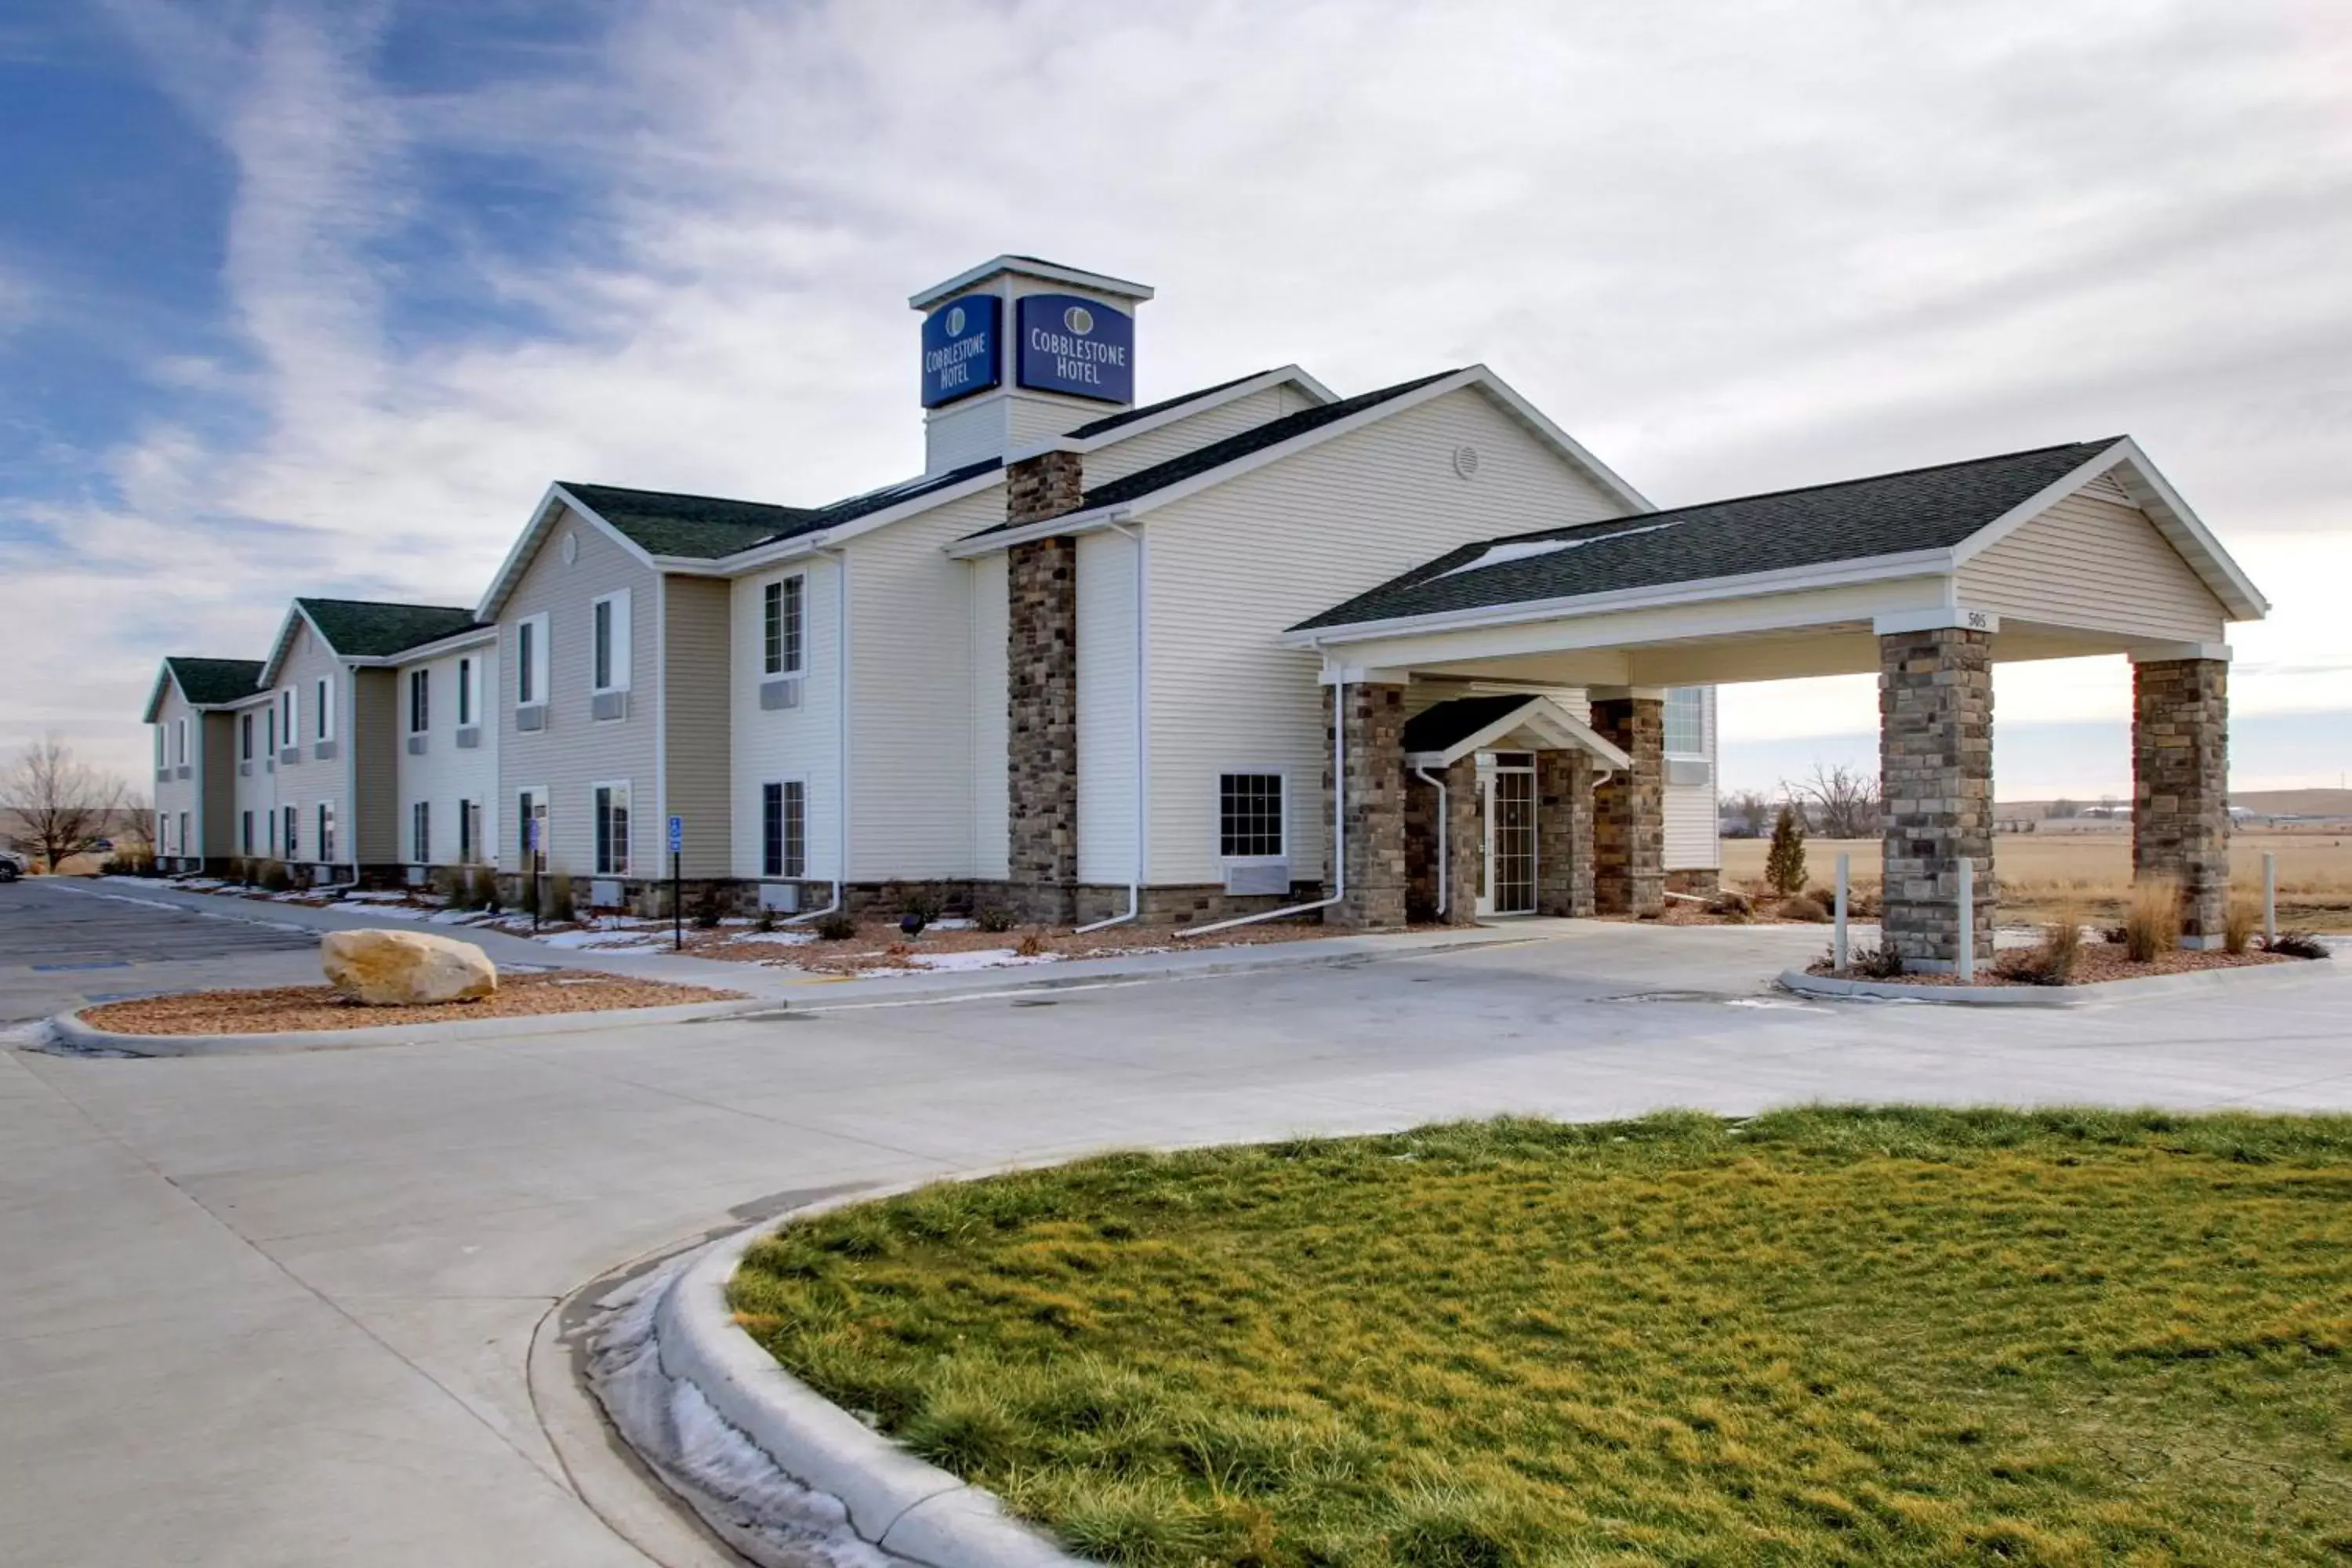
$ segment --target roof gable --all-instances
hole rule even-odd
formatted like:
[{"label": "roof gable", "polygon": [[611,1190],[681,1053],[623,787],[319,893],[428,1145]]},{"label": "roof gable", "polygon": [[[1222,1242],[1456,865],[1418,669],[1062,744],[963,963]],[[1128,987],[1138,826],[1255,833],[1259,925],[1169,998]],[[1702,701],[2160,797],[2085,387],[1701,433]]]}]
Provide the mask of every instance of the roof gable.
[{"label": "roof gable", "polygon": [[237,701],[253,696],[258,689],[262,664],[261,660],[200,658],[173,656],[163,661],[188,701],[198,706],[215,706]]},{"label": "roof gable", "polygon": [[1951,552],[2116,445],[2113,440],[2072,444],[1747,497],[1512,536],[1462,546],[1298,625],[1297,631],[1594,595],[1930,551]]},{"label": "roof gable", "polygon": [[1402,731],[1402,747],[1411,766],[1446,766],[1524,730],[1554,750],[1583,749],[1607,768],[1622,769],[1631,765],[1627,752],[1595,731],[1553,698],[1532,693],[1463,697],[1438,703],[1410,719]]}]

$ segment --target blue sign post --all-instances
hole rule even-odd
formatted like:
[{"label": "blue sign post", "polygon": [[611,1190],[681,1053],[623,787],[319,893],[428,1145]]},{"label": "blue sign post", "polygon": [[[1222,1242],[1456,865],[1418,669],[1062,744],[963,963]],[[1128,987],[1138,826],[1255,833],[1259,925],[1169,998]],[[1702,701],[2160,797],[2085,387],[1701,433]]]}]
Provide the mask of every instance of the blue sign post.
[{"label": "blue sign post", "polygon": [[674,928],[674,951],[682,951],[682,898],[681,864],[683,839],[683,819],[679,815],[669,815],[667,824],[667,846],[672,863],[672,896]]},{"label": "blue sign post", "polygon": [[945,302],[925,317],[921,331],[922,362],[922,405],[928,409],[1000,385],[1002,378],[1001,300],[994,294],[975,294]]},{"label": "blue sign post", "polygon": [[1133,402],[1133,318],[1104,303],[1067,294],[1033,294],[1018,301],[1019,341],[1015,376],[1020,386],[1108,402]]}]

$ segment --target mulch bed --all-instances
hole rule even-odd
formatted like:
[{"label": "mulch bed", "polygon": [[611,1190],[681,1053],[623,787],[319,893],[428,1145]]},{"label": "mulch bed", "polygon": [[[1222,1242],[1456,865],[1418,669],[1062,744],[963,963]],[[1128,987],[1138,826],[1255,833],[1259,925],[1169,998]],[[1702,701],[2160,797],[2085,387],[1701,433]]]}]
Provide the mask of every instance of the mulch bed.
[{"label": "mulch bed", "polygon": [[[2073,986],[2168,974],[2297,962],[2292,956],[2252,950],[2234,954],[2220,950],[2200,951],[2175,950],[2146,963],[2132,963],[2120,944],[2087,942],[2082,948],[2067,984]],[[1979,986],[2029,986],[2039,983],[2006,968],[1981,971],[1969,984]],[[1952,986],[1964,983],[1954,973],[1906,973],[1885,983],[1929,986]],[[1807,973],[1828,977],[1879,980],[1876,976],[1840,973],[1823,958],[1808,966]],[[2007,961],[2029,950],[2003,950],[2002,960]]]},{"label": "mulch bed", "polygon": [[[959,953],[1011,951],[1017,954],[1033,940],[1032,958],[1078,959],[1188,948],[1271,944],[1344,934],[1321,924],[1304,921],[1276,921],[1233,929],[1196,942],[1177,937],[1178,927],[1160,925],[1120,925],[1082,936],[1068,928],[1026,926],[1002,932],[929,927],[917,938],[908,939],[894,921],[861,923],[854,938],[792,943],[755,940],[761,932],[688,931],[685,951],[688,956],[784,965],[818,973],[848,975],[891,970],[925,971],[921,958]],[[807,927],[779,927],[778,935]]]},{"label": "mulch bed", "polygon": [[502,974],[495,995],[473,1001],[416,1006],[373,1006],[357,1003],[330,985],[207,992],[126,1000],[83,1010],[79,1017],[92,1027],[119,1033],[157,1036],[267,1033],[361,1028],[392,1025],[467,1022],[488,1018],[667,1006],[740,998],[740,993],[587,972],[553,972]]}]

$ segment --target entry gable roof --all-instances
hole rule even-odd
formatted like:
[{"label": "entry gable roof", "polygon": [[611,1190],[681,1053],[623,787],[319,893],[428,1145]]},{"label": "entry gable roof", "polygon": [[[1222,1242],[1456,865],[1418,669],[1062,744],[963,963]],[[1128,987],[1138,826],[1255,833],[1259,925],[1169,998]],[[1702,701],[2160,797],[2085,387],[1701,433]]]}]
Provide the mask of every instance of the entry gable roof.
[{"label": "entry gable roof", "polygon": [[184,700],[193,708],[227,706],[253,697],[259,689],[263,661],[178,656],[168,656],[163,661],[142,721],[153,723],[167,683],[176,685]]},{"label": "entry gable roof", "polygon": [[2179,521],[2150,515],[2238,618],[2259,617],[2267,605],[2126,437],[2055,446],[1523,534],[1465,545],[1301,623],[1293,634],[1643,590],[1899,557],[1944,569],[2103,472],[2119,468],[2134,499],[2168,497]]},{"label": "entry gable roof", "polygon": [[1444,767],[1522,731],[1535,734],[1555,750],[1584,749],[1608,768],[1622,769],[1631,765],[1628,754],[1590,727],[1556,700],[1540,694],[1523,693],[1464,697],[1438,703],[1408,720],[1401,742],[1409,766]]},{"label": "entry gable roof", "polygon": [[950,548],[951,555],[973,555],[1027,539],[1097,527],[1114,512],[1127,516],[1239,476],[1256,467],[1466,386],[1486,395],[1621,504],[1647,510],[1649,502],[1482,364],[1423,376],[1286,416],[1086,490],[1076,510],[1039,523],[1000,523],[968,536]]}]

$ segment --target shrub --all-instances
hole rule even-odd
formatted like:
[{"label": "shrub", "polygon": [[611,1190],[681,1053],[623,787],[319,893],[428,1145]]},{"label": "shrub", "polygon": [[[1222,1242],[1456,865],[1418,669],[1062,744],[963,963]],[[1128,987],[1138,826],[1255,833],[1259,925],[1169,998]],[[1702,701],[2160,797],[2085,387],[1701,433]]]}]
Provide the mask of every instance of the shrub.
[{"label": "shrub", "polygon": [[1037,933],[1033,932],[1024,935],[1016,949],[1017,957],[1039,957],[1044,952],[1044,942]]},{"label": "shrub", "polygon": [[721,904],[715,890],[707,888],[696,902],[691,918],[692,924],[698,930],[714,930],[720,925],[722,918]]},{"label": "shrub", "polygon": [[2061,920],[2045,928],[2041,942],[2032,949],[2003,954],[1999,963],[1999,972],[2012,979],[2041,985],[2063,985],[2070,983],[2079,960],[2081,949],[2081,925],[2071,910],[2063,911]]},{"label": "shrub", "polygon": [[830,942],[846,941],[856,937],[858,928],[856,920],[845,911],[836,910],[821,918],[815,922],[814,929],[820,940]]},{"label": "shrub", "polygon": [[917,928],[935,922],[941,914],[941,903],[936,893],[929,889],[918,888],[903,892],[897,903],[902,918],[911,917],[919,922]]},{"label": "shrub", "polygon": [[2164,879],[2151,879],[2134,885],[2123,930],[2126,955],[2133,963],[2147,963],[2178,948],[2180,933],[2180,895],[2178,882]]},{"label": "shrub", "polygon": [[2252,896],[2239,895],[2231,898],[2226,910],[2223,932],[2225,951],[2232,954],[2241,954],[2247,951],[2262,921],[2260,906]]},{"label": "shrub", "polygon": [[572,876],[566,871],[558,871],[541,879],[539,914],[541,921],[551,922],[570,921],[575,919],[577,907]]},{"label": "shrub", "polygon": [[976,925],[981,931],[991,933],[1003,933],[1011,931],[1017,923],[1013,912],[1006,907],[991,905],[979,910],[976,918]]},{"label": "shrub", "polygon": [[754,921],[754,928],[761,933],[773,932],[777,928],[778,923],[776,912],[773,909],[763,906],[759,910]]},{"label": "shrub", "polygon": [[1883,944],[1874,947],[1853,947],[1849,952],[1846,975],[1868,979],[1889,980],[1898,978],[1905,973],[1902,957],[1891,945]]},{"label": "shrub", "polygon": [[1777,817],[1767,858],[1765,876],[1774,892],[1786,899],[1801,889],[1806,879],[1803,833],[1792,804],[1783,802]]},{"label": "shrub", "polygon": [[1827,923],[1832,917],[1831,908],[1812,895],[1807,894],[1784,900],[1780,907],[1780,913],[1785,919],[1813,923]]},{"label": "shrub", "polygon": [[277,893],[288,891],[292,886],[291,873],[283,860],[270,860],[264,865],[259,874],[259,885],[267,892]]},{"label": "shrub", "polygon": [[2331,952],[2317,936],[2308,931],[2290,931],[2282,932],[2264,943],[2264,950],[2270,952],[2304,959],[2327,959]]},{"label": "shrub", "polygon": [[465,907],[495,913],[499,906],[497,879],[494,871],[487,866],[477,865],[467,868],[464,878],[463,895]]}]

